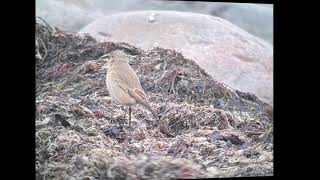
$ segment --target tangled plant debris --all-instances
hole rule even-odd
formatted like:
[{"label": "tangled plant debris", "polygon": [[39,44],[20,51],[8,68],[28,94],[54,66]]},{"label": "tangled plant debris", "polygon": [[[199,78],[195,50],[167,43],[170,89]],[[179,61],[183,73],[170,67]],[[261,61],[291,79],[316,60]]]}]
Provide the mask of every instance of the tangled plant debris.
[{"label": "tangled plant debris", "polygon": [[[36,179],[163,179],[186,178],[250,176],[273,176],[273,112],[272,107],[251,94],[235,90],[224,84],[218,82],[197,65],[194,61],[184,58],[182,54],[173,50],[158,48],[148,51],[141,50],[125,43],[98,42],[90,36],[64,32],[49,26],[39,18],[36,23]],[[160,119],[157,125],[152,122],[152,115],[140,106],[133,107],[132,122],[132,129],[126,125],[127,121],[124,117],[125,109],[112,101],[105,86],[105,79],[107,66],[104,55],[116,49],[123,49],[130,57],[130,63],[137,73],[150,101],[152,106],[159,114]]]}]

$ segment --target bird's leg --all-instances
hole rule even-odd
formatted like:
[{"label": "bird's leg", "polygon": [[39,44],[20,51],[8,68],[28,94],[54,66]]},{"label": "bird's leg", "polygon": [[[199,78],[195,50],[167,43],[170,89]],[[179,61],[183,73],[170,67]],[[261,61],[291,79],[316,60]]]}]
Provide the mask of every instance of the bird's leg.
[{"label": "bird's leg", "polygon": [[129,108],[129,126],[131,126],[131,110],[132,110],[130,105]]}]

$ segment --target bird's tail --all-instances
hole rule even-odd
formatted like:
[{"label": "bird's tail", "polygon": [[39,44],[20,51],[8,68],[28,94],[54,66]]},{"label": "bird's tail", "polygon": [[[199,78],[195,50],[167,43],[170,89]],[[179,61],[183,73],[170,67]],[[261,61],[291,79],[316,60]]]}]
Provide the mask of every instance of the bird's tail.
[{"label": "bird's tail", "polygon": [[128,94],[132,97],[140,104],[147,108],[153,115],[156,120],[159,120],[158,115],[151,106],[147,99],[146,98],[145,94],[144,94],[143,90],[137,89],[132,90],[134,91],[128,90]]}]

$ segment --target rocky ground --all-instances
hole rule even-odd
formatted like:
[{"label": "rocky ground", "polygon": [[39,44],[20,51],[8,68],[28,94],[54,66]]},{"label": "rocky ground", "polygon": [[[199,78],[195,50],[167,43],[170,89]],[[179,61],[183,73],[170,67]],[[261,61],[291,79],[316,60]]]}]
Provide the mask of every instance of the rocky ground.
[{"label": "rocky ground", "polygon": [[[193,60],[185,59],[182,54],[170,49],[157,48],[147,51],[136,48],[128,44],[108,42],[102,43],[98,42],[90,36],[83,36],[73,33],[63,32],[56,28],[50,27],[43,21],[37,19],[36,28],[36,174],[36,179],[159,179],[249,176],[273,176],[273,108],[252,94],[238,91],[227,85],[218,82],[196,64]],[[103,56],[116,49],[123,49],[131,58],[130,63],[137,73],[153,108],[159,112],[160,122],[154,122],[152,116],[149,112],[138,105],[133,108],[131,128],[127,126],[128,115],[124,117],[126,111],[122,106],[115,104],[109,96],[105,83],[106,71],[108,67]]]}]

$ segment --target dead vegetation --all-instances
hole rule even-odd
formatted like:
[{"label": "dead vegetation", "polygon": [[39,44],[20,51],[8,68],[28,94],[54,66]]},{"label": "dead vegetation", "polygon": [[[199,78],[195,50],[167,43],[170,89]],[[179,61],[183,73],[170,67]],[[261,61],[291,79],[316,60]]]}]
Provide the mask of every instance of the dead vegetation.
[{"label": "dead vegetation", "polygon": [[[273,175],[273,119],[271,106],[261,101],[254,95],[238,91],[216,81],[193,61],[186,59],[178,52],[168,49],[157,48],[150,51],[144,51],[124,43],[98,42],[88,35],[81,36],[74,33],[63,32],[56,28],[51,27],[41,20],[37,19],[36,30],[36,179],[160,179],[246,176],[264,176]],[[153,123],[151,114],[138,105],[133,108],[132,121],[132,128],[127,127],[123,107],[114,103],[108,95],[105,85],[105,79],[107,66],[103,56],[116,49],[123,49],[130,55],[131,59],[130,63],[140,77],[141,83],[153,107],[158,111],[161,118],[158,124]]]}]

